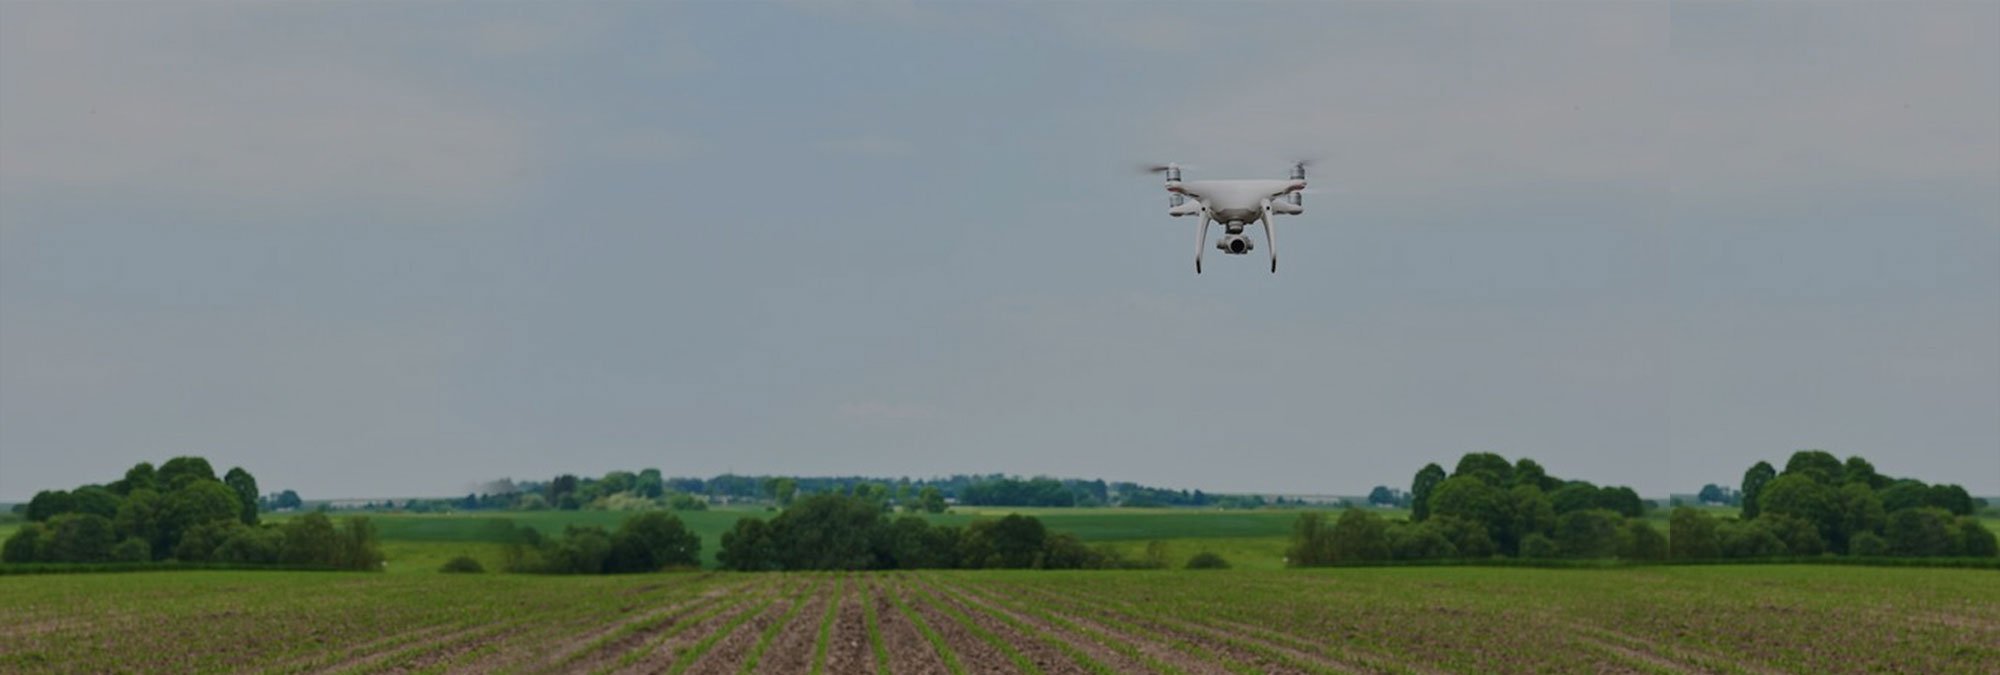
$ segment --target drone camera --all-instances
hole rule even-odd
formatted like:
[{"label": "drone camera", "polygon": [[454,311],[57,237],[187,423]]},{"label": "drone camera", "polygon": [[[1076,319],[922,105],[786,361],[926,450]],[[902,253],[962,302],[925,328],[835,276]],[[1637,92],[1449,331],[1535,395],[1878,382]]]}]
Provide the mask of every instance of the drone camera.
[{"label": "drone camera", "polygon": [[1240,255],[1245,254],[1254,249],[1254,244],[1248,236],[1231,234],[1223,237],[1217,241],[1216,248],[1231,255]]}]

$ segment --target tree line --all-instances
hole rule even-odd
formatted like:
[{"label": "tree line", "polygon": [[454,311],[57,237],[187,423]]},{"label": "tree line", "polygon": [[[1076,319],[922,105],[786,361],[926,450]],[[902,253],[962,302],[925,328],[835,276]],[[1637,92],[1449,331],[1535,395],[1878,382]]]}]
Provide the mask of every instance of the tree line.
[{"label": "tree line", "polygon": [[1314,566],[1385,561],[1491,557],[1664,559],[1669,551],[1666,537],[1640,519],[1652,507],[1628,487],[1595,485],[1586,481],[1561,479],[1548,474],[1540,464],[1526,457],[1512,463],[1494,453],[1470,453],[1462,456],[1450,474],[1434,462],[1419,470],[1406,497],[1381,489],[1369,501],[1407,501],[1412,511],[1408,520],[1392,520],[1365,509],[1347,509],[1330,522],[1326,513],[1302,513],[1296,522],[1287,553],[1288,565]]},{"label": "tree line", "polygon": [[1955,484],[1930,485],[1918,480],[1881,475],[1868,460],[1855,455],[1843,461],[1823,450],[1802,450],[1791,455],[1782,471],[1761,460],[1746,470],[1738,495],[1742,510],[1736,518],[1721,518],[1693,508],[1676,508],[1670,523],[1673,558],[1695,559],[1835,555],[1917,557],[1963,557],[1986,558],[2000,556],[2000,541],[1973,515],[1986,504]]},{"label": "tree line", "polygon": [[43,490],[22,509],[28,521],[0,546],[0,561],[11,563],[84,563],[174,561],[311,566],[350,569],[379,569],[382,559],[373,528],[365,519],[351,518],[338,527],[325,514],[308,514],[281,525],[260,524],[260,499],[254,477],[242,468],[232,468],[218,479],[206,458],[185,456],[170,459],[156,468],[145,461],[134,466],[119,480],[67,490]]},{"label": "tree line", "polygon": [[[746,571],[925,569],[1101,569],[1156,567],[1165,563],[1150,559],[1130,561],[1109,546],[1087,546],[1074,535],[1050,532],[1038,518],[1017,514],[975,521],[962,527],[934,525],[914,514],[891,518],[889,505],[866,493],[821,493],[802,497],[769,520],[747,516],[722,535],[718,559],[724,569]],[[1227,566],[1220,558],[1210,555],[1201,562],[1208,566]]]}]

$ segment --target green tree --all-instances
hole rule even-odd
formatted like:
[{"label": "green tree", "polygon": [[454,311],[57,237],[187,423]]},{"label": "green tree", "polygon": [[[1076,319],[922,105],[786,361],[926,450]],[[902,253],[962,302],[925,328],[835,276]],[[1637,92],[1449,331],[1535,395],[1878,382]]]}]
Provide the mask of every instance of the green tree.
[{"label": "green tree", "polygon": [[175,559],[185,562],[205,562],[213,559],[215,551],[225,542],[246,526],[239,522],[228,520],[218,520],[192,526],[182,536],[176,544],[172,554]]},{"label": "green tree", "polygon": [[1838,485],[1845,474],[1844,466],[1835,456],[1822,450],[1800,450],[1791,456],[1782,475],[1805,475],[1829,487]]},{"label": "green tree", "polygon": [[224,484],[233,490],[238,497],[240,504],[239,518],[243,524],[253,525],[258,523],[258,504],[259,490],[254,477],[242,468],[236,467],[229,470],[223,480]]},{"label": "green tree", "polygon": [[940,489],[934,486],[926,485],[919,490],[913,507],[923,512],[936,514],[945,512],[948,506]]},{"label": "green tree", "polygon": [[170,459],[159,467],[156,477],[156,484],[168,492],[176,491],[193,482],[200,481],[215,481],[216,476],[209,462],[204,458],[193,456],[181,456]]},{"label": "green tree", "polygon": [[1647,505],[1632,488],[1624,486],[1607,486],[1598,490],[1596,497],[1596,507],[1612,511],[1626,517],[1635,518],[1643,517]]},{"label": "green tree", "polygon": [[1905,509],[1889,514],[1885,528],[1885,535],[1892,555],[1924,557],[1959,555],[1963,545],[1963,535],[1957,531],[1955,519],[1947,510],[1926,507]]},{"label": "green tree", "polygon": [[635,488],[637,481],[636,475],[629,471],[615,470],[607,473],[599,482],[600,489],[605,496],[631,491]]},{"label": "green tree", "polygon": [[1890,480],[1878,473],[1873,465],[1860,456],[1851,456],[1844,463],[1841,475],[1843,484],[1850,483],[1859,483],[1873,490],[1878,490],[1886,487],[1890,484]]},{"label": "green tree", "polygon": [[114,521],[117,531],[124,536],[140,538],[148,543],[151,559],[163,559],[171,553],[173,540],[169,538],[167,526],[169,511],[166,499],[153,490],[142,488],[133,491],[125,498]]},{"label": "green tree", "polygon": [[1521,544],[1520,556],[1524,558],[1537,559],[1557,558],[1560,554],[1560,548],[1555,541],[1539,533],[1533,533],[1524,538]]},{"label": "green tree", "polygon": [[1984,527],[1978,518],[1971,516],[1959,516],[1956,522],[1960,535],[1961,541],[1958,554],[1971,557],[1988,558],[2000,556],[2000,541],[1993,532]]},{"label": "green tree", "polygon": [[1825,542],[1816,524],[1801,517],[1786,513],[1768,512],[1758,517],[1758,524],[1769,531],[1785,544],[1787,552],[1794,556],[1818,556],[1826,550]]},{"label": "green tree", "polygon": [[1453,558],[1458,555],[1457,547],[1435,526],[1436,520],[1423,523],[1392,523],[1387,531],[1391,556],[1395,560],[1415,560]]},{"label": "green tree", "polygon": [[1869,557],[1881,557],[1890,555],[1888,542],[1880,536],[1872,532],[1860,532],[1852,536],[1849,541],[1849,551],[1851,555]]},{"label": "green tree", "polygon": [[1722,521],[1718,528],[1718,536],[1720,552],[1723,557],[1734,558],[1746,558],[1780,556],[1787,554],[1788,550],[1784,542],[1759,521]]},{"label": "green tree", "polygon": [[774,571],[782,569],[768,523],[758,518],[746,517],[738,520],[730,530],[721,535],[718,561],[724,569],[739,571]]},{"label": "green tree", "polygon": [[1331,530],[1327,525],[1325,513],[1317,512],[1303,512],[1295,520],[1286,557],[1288,566],[1309,567],[1330,565],[1336,561]]},{"label": "green tree", "polygon": [[1550,499],[1535,484],[1519,483],[1508,492],[1510,521],[1507,539],[1517,542],[1529,534],[1550,535],[1556,528],[1557,514]]},{"label": "green tree", "polygon": [[1512,477],[1512,485],[1528,485],[1533,486],[1545,493],[1561,488],[1563,481],[1549,476],[1546,471],[1538,462],[1525,457],[1517,460],[1513,466]]},{"label": "green tree", "polygon": [[111,551],[118,541],[111,520],[95,514],[64,513],[47,520],[44,538],[45,549],[40,553],[43,559],[51,562],[88,563],[108,562],[111,558]]},{"label": "green tree", "polygon": [[633,490],[641,496],[651,499],[657,499],[665,495],[665,485],[661,470],[654,468],[647,468],[638,473],[634,483]]},{"label": "green tree", "polygon": [[1553,508],[1558,515],[1600,507],[1600,488],[1586,481],[1570,481],[1557,489],[1549,495]]},{"label": "green tree", "polygon": [[97,515],[107,518],[114,518],[122,501],[120,496],[101,486],[87,485],[70,492],[70,508],[72,512]]},{"label": "green tree", "polygon": [[1435,463],[1429,463],[1417,472],[1413,480],[1411,494],[1412,522],[1422,522],[1430,516],[1429,501],[1436,487],[1446,480],[1445,471]]},{"label": "green tree", "polygon": [[1010,514],[997,520],[977,521],[966,527],[965,540],[975,555],[962,555],[961,560],[968,565],[989,569],[1016,569],[1033,567],[1044,546],[1047,535],[1044,525],[1037,519],[1017,514]]},{"label": "green tree", "polygon": [[150,546],[142,539],[135,537],[127,537],[112,548],[111,561],[128,563],[137,562],[147,562],[150,558]]},{"label": "green tree", "polygon": [[165,496],[165,509],[160,525],[164,532],[164,550],[169,551],[177,545],[183,533],[198,525],[220,520],[239,521],[242,507],[235,492],[219,481],[211,479],[205,480],[186,479],[173,481],[182,486]]},{"label": "green tree", "polygon": [[1651,525],[1642,520],[1630,519],[1625,522],[1620,532],[1617,554],[1620,559],[1655,561],[1667,559],[1669,552],[1669,544],[1667,538]]},{"label": "green tree", "polygon": [[1469,476],[1475,477],[1485,482],[1492,487],[1504,489],[1513,482],[1513,466],[1503,457],[1494,453],[1468,453],[1463,455],[1451,475],[1452,477]]},{"label": "green tree", "polygon": [[0,548],[0,562],[13,563],[28,563],[41,562],[42,538],[44,531],[44,524],[31,522],[23,525],[10,536]]},{"label": "green tree", "polygon": [[1839,492],[1828,483],[1819,480],[1817,469],[1808,469],[1800,472],[1781,475],[1763,487],[1758,498],[1761,515],[1786,515],[1796,517],[1812,525],[1819,533],[1821,542],[1836,539],[1843,519]]},{"label": "green tree", "polygon": [[1886,522],[1886,513],[1878,496],[1865,482],[1856,481],[1844,484],[1837,493],[1836,498],[1840,515],[1840,521],[1837,534],[1833,541],[1829,542],[1832,549],[1837,552],[1848,553],[1854,537],[1864,533],[1879,533]]},{"label": "green tree", "polygon": [[699,565],[700,538],[686,528],[680,519],[666,512],[650,511],[628,518],[612,537],[610,555],[605,564],[605,571],[613,573],[650,572],[672,566],[694,567]]},{"label": "green tree", "polygon": [[43,490],[38,492],[33,496],[28,504],[25,515],[30,522],[39,522],[46,521],[57,515],[72,512],[74,508],[74,499],[68,491],[58,490]]},{"label": "green tree", "polygon": [[1678,560],[1707,559],[1722,557],[1715,519],[1693,508],[1681,507],[1674,510],[1670,519],[1669,556]]},{"label": "green tree", "polygon": [[1452,516],[1438,516],[1424,522],[1423,525],[1433,528],[1451,542],[1459,557],[1475,559],[1491,557],[1499,553],[1498,547],[1491,538],[1488,528],[1483,524],[1468,519]]},{"label": "green tree", "polygon": [[136,490],[143,489],[158,491],[155,467],[148,462],[140,462],[125,473],[124,478],[113,483],[110,487],[113,492],[121,496],[125,496]]},{"label": "green tree", "polygon": [[1518,542],[1509,539],[1511,521],[1508,494],[1474,475],[1459,475],[1450,478],[1438,485],[1430,501],[1433,516],[1449,516],[1476,522],[1486,528],[1488,535],[1503,554],[1514,554]]},{"label": "green tree", "polygon": [[1191,570],[1220,569],[1227,569],[1231,566],[1223,557],[1215,553],[1207,551],[1198,552],[1188,560],[1185,567]]},{"label": "green tree", "polygon": [[798,489],[796,480],[788,477],[774,477],[765,480],[764,487],[766,495],[773,499],[780,507],[791,505],[796,498]]},{"label": "green tree", "polygon": [[1754,519],[1760,511],[1759,500],[1763,486],[1776,477],[1776,470],[1767,462],[1760,461],[1747,470],[1742,482],[1741,490],[1742,508],[1741,517],[1745,519]]},{"label": "green tree", "polygon": [[1382,517],[1364,509],[1348,509],[1343,511],[1332,528],[1333,549],[1336,562],[1359,562],[1388,560],[1391,556],[1388,535],[1388,524]]},{"label": "green tree", "polygon": [[1973,514],[1976,509],[1975,501],[1962,486],[1954,484],[1940,484],[1930,486],[1927,492],[1925,504],[1931,507],[1943,509],[1953,514],[1962,516]]},{"label": "green tree", "polygon": [[781,566],[789,570],[857,570],[870,568],[874,560],[873,543],[884,521],[879,506],[864,499],[828,493],[800,498],[770,522]]},{"label": "green tree", "polygon": [[242,527],[212,553],[213,559],[219,562],[242,564],[275,564],[281,562],[284,556],[285,531],[276,527]]},{"label": "green tree", "polygon": [[1878,493],[1885,513],[1893,513],[1907,509],[1928,507],[1930,491],[1928,486],[1920,481],[1906,479],[1893,482]]},{"label": "green tree", "polygon": [[283,541],[281,559],[284,563],[298,565],[333,565],[340,557],[342,546],[341,538],[337,528],[325,513],[312,512],[291,520],[282,526]]},{"label": "green tree", "polygon": [[1614,512],[1602,509],[1589,509],[1564,514],[1557,519],[1554,538],[1561,555],[1573,558],[1608,558],[1616,555],[1619,542],[1619,532],[1623,517]]}]

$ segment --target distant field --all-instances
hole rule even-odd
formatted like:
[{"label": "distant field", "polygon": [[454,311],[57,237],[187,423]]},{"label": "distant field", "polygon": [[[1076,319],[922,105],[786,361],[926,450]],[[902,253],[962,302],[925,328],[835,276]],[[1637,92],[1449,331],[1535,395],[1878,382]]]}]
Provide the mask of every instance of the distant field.
[{"label": "distant field", "polygon": [[1017,672],[1040,673],[1213,672],[1868,672],[1987,673],[2000,661],[2000,586],[1989,571],[1805,566],[1715,566],[1586,570],[1419,568],[1203,572],[969,572],[759,575],[704,573],[587,577],[260,572],[182,572],[0,577],[0,671],[72,672],[253,670],[267,672]]}]

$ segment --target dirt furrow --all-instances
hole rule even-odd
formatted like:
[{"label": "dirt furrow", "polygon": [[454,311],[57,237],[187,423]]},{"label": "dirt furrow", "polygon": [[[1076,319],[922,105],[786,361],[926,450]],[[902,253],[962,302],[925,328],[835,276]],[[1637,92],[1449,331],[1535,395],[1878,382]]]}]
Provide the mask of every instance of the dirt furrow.
[{"label": "dirt furrow", "polygon": [[829,578],[821,582],[821,586],[808,596],[804,605],[793,618],[773,639],[759,659],[755,673],[806,673],[810,671],[814,661],[821,621],[830,604],[838,600],[837,579]]},{"label": "dirt furrow", "polygon": [[399,644],[391,648],[352,656],[315,669],[310,672],[322,675],[332,673],[380,670],[379,665],[384,661],[430,647],[439,646],[470,637],[490,629],[486,626],[469,626],[434,637]]},{"label": "dirt furrow", "polygon": [[1634,667],[1617,668],[1607,663],[1598,663],[1599,672],[1610,673],[1668,672],[1675,673],[1708,673],[1712,672],[1669,660],[1650,653],[1614,643],[1610,641],[1586,635],[1578,635],[1577,640],[1586,646],[1608,654],[1617,661],[1638,665]]},{"label": "dirt furrow", "polygon": [[[1196,656],[1175,648],[1172,643],[1151,635],[1142,635],[1111,625],[1066,606],[1051,604],[1041,604],[1030,609],[1022,599],[1005,597],[990,588],[966,585],[960,586],[983,600],[1024,613],[1042,612],[1072,626],[1104,637],[1102,644],[1123,644],[1133,649],[1141,658],[1151,661],[1147,670],[1160,670],[1197,675],[1216,675],[1230,672],[1221,662]],[[1077,632],[1069,627],[1052,626],[1052,632],[1063,634]]]},{"label": "dirt furrow", "polygon": [[968,629],[946,613],[933,606],[920,594],[911,589],[906,578],[899,575],[895,580],[885,584],[889,592],[894,593],[934,631],[941,636],[966,672],[978,675],[1010,675],[1022,672],[1006,652]]},{"label": "dirt furrow", "polygon": [[[929,579],[920,579],[916,584],[925,591],[928,602],[970,621],[982,630],[1009,645],[1040,671],[1065,675],[1096,672],[1109,668],[1107,660],[1095,659],[1082,649],[1056,638],[1052,632],[1034,633],[1029,622],[1023,621],[1017,613],[1002,612],[1013,621],[1004,620],[988,612],[986,608],[969,603],[964,597],[948,591]],[[1121,672],[1134,672],[1129,669]]]},{"label": "dirt furrow", "polygon": [[611,668],[621,673],[664,672],[671,668],[680,651],[692,646],[745,612],[756,606],[769,589],[761,585],[752,585],[709,604],[694,607],[662,624],[619,639],[612,648],[595,651],[583,662],[564,667],[564,672],[600,672]]},{"label": "dirt furrow", "polygon": [[302,655],[286,661],[261,668],[262,672],[304,672],[314,668],[330,668],[329,664],[365,658],[372,654],[392,650],[396,647],[452,629],[452,624],[433,624],[399,634],[383,635],[358,644],[344,647],[332,646],[326,649]]},{"label": "dirt furrow", "polygon": [[[661,621],[714,601],[730,592],[730,587],[719,587],[696,593],[693,588],[683,587],[656,598],[651,598],[620,608],[617,619],[602,623],[590,630],[549,641],[519,641],[506,645],[496,652],[465,663],[452,665],[446,672],[457,674],[486,673],[505,671],[543,671],[552,670],[594,648],[601,647],[612,636],[633,627]],[[658,587],[649,587],[639,592],[644,593]]]},{"label": "dirt furrow", "polygon": [[[1074,650],[1075,654],[1065,656],[1066,660],[1085,672],[1092,671],[1087,665],[1079,663],[1079,655],[1101,665],[1111,672],[1124,673],[1145,672],[1155,670],[1142,662],[1093,639],[1034,615],[1016,610],[974,595],[965,589],[952,586],[942,581],[926,580],[927,584],[942,598],[958,607],[977,620],[990,621],[989,628],[994,625],[1008,625],[1012,633],[995,632],[1004,635],[1023,635],[1005,621],[993,619],[995,613],[1039,634],[1034,639],[1045,644],[1056,644],[1059,652]],[[1059,667],[1046,664],[1042,667],[1053,672],[1069,672]]]},{"label": "dirt furrow", "polygon": [[1357,674],[1371,672],[1369,668],[1301,650],[1292,646],[1238,634],[1194,621],[1177,619],[1133,610],[1131,604],[1092,595],[1061,595],[1041,589],[1017,589],[1100,614],[1110,619],[1143,628],[1179,636],[1187,643],[1195,644],[1227,660],[1246,665],[1265,673],[1298,673],[1321,672]]},{"label": "dirt furrow", "polygon": [[785,619],[792,607],[801,600],[796,594],[789,597],[782,597],[768,603],[761,612],[731,629],[730,633],[714,644],[685,671],[699,675],[725,675],[739,672],[767,629]]},{"label": "dirt furrow", "polygon": [[896,675],[936,674],[949,672],[942,658],[923,636],[917,626],[903,616],[877,578],[871,575],[865,577],[878,623],[889,657],[889,670]]},{"label": "dirt furrow", "polygon": [[849,575],[843,581],[844,586],[836,601],[838,605],[836,617],[830,630],[823,672],[843,674],[858,673],[874,673],[876,669],[863,606],[863,583],[857,575]]}]

